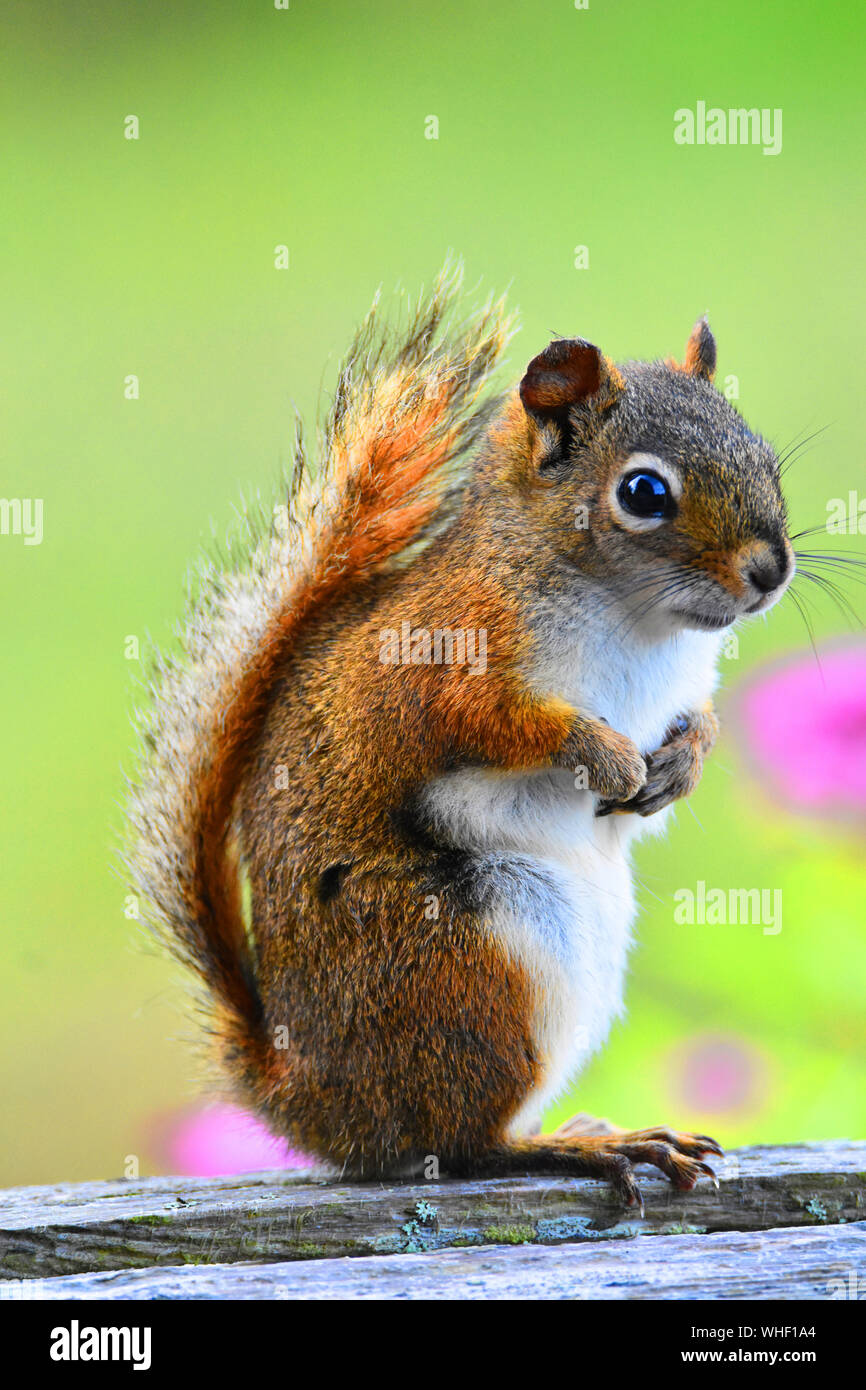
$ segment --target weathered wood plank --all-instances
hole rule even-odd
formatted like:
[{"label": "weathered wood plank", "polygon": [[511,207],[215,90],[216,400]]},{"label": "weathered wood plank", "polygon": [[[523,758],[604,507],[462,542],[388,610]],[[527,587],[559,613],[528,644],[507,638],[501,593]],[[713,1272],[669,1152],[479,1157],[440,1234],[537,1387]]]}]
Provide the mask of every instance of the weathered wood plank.
[{"label": "weathered wood plank", "polygon": [[820,1225],[862,1219],[866,1213],[866,1149],[861,1145],[842,1143],[739,1150],[719,1166],[720,1191],[706,1181],[690,1194],[679,1193],[649,1171],[642,1179],[646,1218],[621,1208],[605,1185],[585,1179],[529,1178],[482,1182],[350,1183],[325,1174],[280,1172],[225,1179],[164,1178],[24,1189],[5,1194],[0,1212],[0,1273],[11,1279],[163,1265],[265,1262],[411,1253],[453,1246],[543,1244],[689,1232],[765,1230],[772,1227]]},{"label": "weathered wood plank", "polygon": [[483,1299],[730,1300],[862,1298],[866,1292],[866,1222],[816,1228],[786,1228],[757,1233],[663,1236],[650,1240],[556,1246],[483,1247],[389,1256],[296,1261],[262,1265],[225,1264],[147,1269],[0,1284],[0,1299],[79,1300],[222,1299],[479,1300]]}]

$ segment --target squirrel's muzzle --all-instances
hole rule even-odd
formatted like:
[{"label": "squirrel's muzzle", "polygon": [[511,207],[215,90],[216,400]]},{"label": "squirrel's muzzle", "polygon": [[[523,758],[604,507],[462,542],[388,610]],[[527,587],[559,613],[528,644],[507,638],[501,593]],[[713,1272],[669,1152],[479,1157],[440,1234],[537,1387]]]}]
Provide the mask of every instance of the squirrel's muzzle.
[{"label": "squirrel's muzzle", "polygon": [[748,602],[747,612],[755,612],[768,607],[780,597],[793,575],[794,565],[793,551],[787,538],[771,542],[761,540],[751,542],[740,551],[737,557],[737,570],[744,589],[744,596]]}]

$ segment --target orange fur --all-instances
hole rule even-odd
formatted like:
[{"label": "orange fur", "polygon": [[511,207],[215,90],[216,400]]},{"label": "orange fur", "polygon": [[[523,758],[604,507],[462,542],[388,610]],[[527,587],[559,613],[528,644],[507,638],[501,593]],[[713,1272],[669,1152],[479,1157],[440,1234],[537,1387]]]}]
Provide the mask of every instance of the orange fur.
[{"label": "orange fur", "polygon": [[[710,708],[695,714],[645,759],[627,736],[528,682],[537,647],[528,609],[578,563],[589,580],[619,566],[623,546],[701,570],[737,594],[743,508],[721,504],[724,488],[686,498],[666,538],[624,536],[611,505],[624,448],[616,428],[638,363],[620,369],[584,340],[557,341],[534,359],[519,390],[509,394],[469,477],[463,457],[484,438],[492,411],[480,394],[506,339],[501,313],[493,306],[440,340],[453,285],[438,286],[396,343],[366,325],[344,369],[329,422],[320,477],[308,482],[300,459],[290,488],[287,532],[262,540],[247,575],[214,578],[190,624],[188,661],[164,666],[144,740],[151,760],[132,799],[134,879],[173,950],[195,969],[212,996],[216,1032],[238,1091],[276,1129],[306,1149],[362,1173],[398,1171],[433,1154],[454,1171],[489,1173],[539,1167],[608,1174],[633,1201],[629,1162],[645,1156],[683,1186],[692,1185],[714,1141],[656,1133],[508,1141],[508,1127],[544,1072],[535,1032],[536,984],[494,936],[467,858],[416,813],[418,792],[454,767],[507,771],[582,766],[609,810],[651,812],[694,787],[717,730]],[[404,627],[485,632],[485,678],[462,665],[390,664],[380,659],[381,634]],[[697,324],[676,377],[651,364],[673,404],[706,405],[715,346],[704,322]],[[576,496],[592,499],[594,533],[577,534],[572,513]],[[251,884],[252,921],[243,922],[239,865]]]}]

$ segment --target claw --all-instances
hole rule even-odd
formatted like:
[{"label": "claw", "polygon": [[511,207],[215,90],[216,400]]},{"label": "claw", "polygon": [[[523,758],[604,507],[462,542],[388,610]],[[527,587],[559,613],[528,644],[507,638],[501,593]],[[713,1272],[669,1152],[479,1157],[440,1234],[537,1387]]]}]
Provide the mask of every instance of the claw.
[{"label": "claw", "polygon": [[724,1157],[724,1151],[718,1143],[710,1137],[705,1135],[695,1135],[693,1139],[701,1145],[703,1151],[713,1153],[720,1157]]},{"label": "claw", "polygon": [[645,1205],[641,1188],[633,1181],[624,1194],[626,1201],[626,1205],[630,1207],[637,1206],[639,1215],[641,1219],[645,1219]]},{"label": "claw", "polygon": [[637,1206],[641,1217],[644,1217],[645,1211],[642,1193],[634,1175],[634,1171],[631,1163],[625,1155],[620,1155],[613,1160],[616,1166],[615,1175],[611,1174],[614,1187],[626,1207]]},{"label": "claw", "polygon": [[717,1191],[720,1189],[720,1185],[718,1177],[713,1169],[708,1164],[701,1162],[698,1165],[700,1171],[712,1181]]}]

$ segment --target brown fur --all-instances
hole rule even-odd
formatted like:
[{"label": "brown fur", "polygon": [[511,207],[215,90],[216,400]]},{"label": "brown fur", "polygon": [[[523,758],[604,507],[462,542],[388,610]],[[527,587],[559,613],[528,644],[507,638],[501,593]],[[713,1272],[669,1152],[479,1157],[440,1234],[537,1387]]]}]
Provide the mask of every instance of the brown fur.
[{"label": "brown fur", "polygon": [[[661,544],[654,536],[622,538],[607,497],[608,482],[622,455],[630,395],[655,391],[579,339],[544,350],[505,405],[470,476],[461,469],[490,414],[479,394],[505,340],[499,308],[489,308],[438,344],[454,286],[442,282],[394,346],[366,326],[342,376],[327,431],[322,473],[309,484],[300,453],[290,491],[287,530],[260,543],[247,573],[228,580],[213,575],[189,626],[187,661],[162,665],[144,732],[148,758],[131,800],[133,877],[170,948],[196,970],[210,992],[225,1061],[244,1099],[301,1147],[362,1173],[396,1172],[433,1154],[454,1171],[495,1172],[541,1166],[610,1175],[628,1201],[636,1196],[629,1165],[645,1157],[683,1186],[693,1184],[714,1141],[670,1135],[543,1138],[511,1145],[506,1127],[538,1080],[531,983],[484,927],[483,902],[460,853],[436,841],[414,813],[416,791],[441,770],[474,764],[501,770],[582,765],[610,810],[652,811],[694,788],[717,727],[711,711],[694,712],[646,759],[621,733],[556,697],[533,694],[520,674],[532,652],[529,578],[543,591],[567,584],[570,563],[610,579],[624,546],[652,571]],[[682,566],[713,574],[732,591],[741,580],[736,555],[754,540],[709,489],[706,502],[687,499],[671,539]],[[381,632],[411,627],[486,630],[488,670],[482,680],[463,666],[385,665],[378,658]],[[697,329],[685,356],[698,407],[711,412],[708,333]],[[593,533],[576,534],[570,512],[585,497],[594,507]],[[252,923],[242,918],[238,857],[251,887]]]}]

